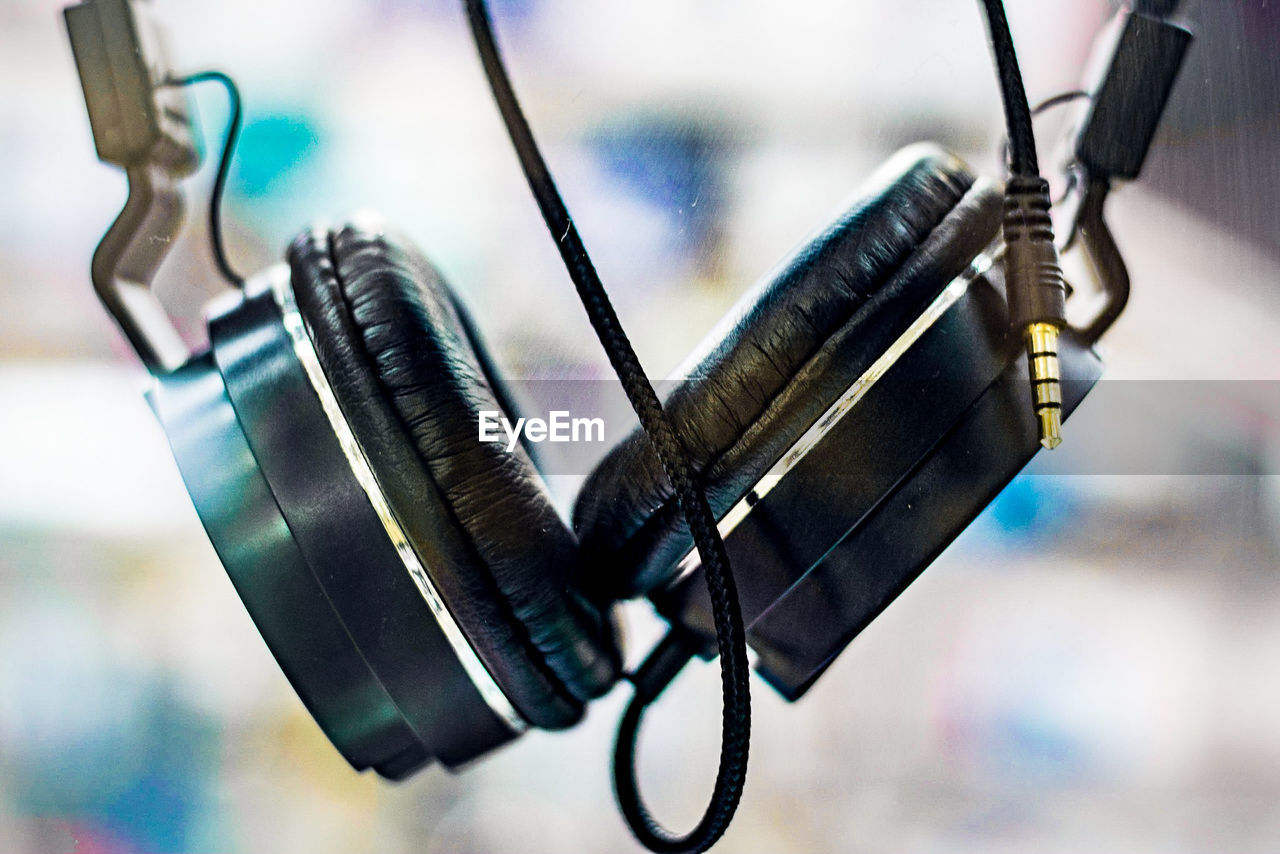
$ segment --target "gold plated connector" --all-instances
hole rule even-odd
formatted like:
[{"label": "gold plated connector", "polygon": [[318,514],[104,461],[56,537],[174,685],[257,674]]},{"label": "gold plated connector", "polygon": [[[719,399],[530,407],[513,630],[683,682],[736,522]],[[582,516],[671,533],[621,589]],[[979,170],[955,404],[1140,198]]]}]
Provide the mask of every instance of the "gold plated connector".
[{"label": "gold plated connector", "polygon": [[1037,322],[1026,327],[1026,339],[1034,406],[1039,426],[1040,443],[1047,449],[1053,449],[1061,443],[1061,411],[1062,401],[1060,369],[1058,355],[1058,328],[1051,323]]}]

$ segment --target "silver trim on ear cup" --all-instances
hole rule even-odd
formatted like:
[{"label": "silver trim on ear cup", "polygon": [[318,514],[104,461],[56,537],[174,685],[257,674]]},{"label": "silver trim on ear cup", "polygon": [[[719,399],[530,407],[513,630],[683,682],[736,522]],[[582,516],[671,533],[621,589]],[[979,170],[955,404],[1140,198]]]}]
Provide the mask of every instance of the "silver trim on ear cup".
[{"label": "silver trim on ear cup", "polygon": [[[1003,244],[999,243],[976,257],[964,271],[949,283],[913,322],[805,432],[767,473],[763,475],[721,519],[717,526],[723,538],[727,537],[761,500],[795,467],[868,392],[930,327],[962,296],[976,278],[986,273],[1003,253]],[[692,547],[677,565],[677,570],[666,589],[674,588],[700,566],[700,557]]]},{"label": "silver trim on ear cup", "polygon": [[486,704],[513,733],[522,733],[528,725],[490,673],[453,617],[391,509],[364,452],[354,434],[323,371],[312,341],[296,303],[287,275],[272,278],[271,287],[295,353],[320,403],[352,472],[382,524],[387,535],[468,677]]}]

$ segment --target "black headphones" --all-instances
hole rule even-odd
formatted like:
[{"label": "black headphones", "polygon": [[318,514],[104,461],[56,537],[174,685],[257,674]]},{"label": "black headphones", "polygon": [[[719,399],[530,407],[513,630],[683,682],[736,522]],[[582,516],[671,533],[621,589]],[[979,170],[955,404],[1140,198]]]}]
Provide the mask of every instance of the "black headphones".
[{"label": "black headphones", "polygon": [[[860,200],[744,298],[696,367],[659,405],[619,326],[510,88],[482,1],[465,0],[481,58],[543,215],[644,427],[607,454],[585,483],[568,526],[555,511],[531,455],[475,439],[482,410],[518,416],[471,317],[436,269],[410,242],[373,218],[305,231],[287,249],[287,265],[258,274],[209,309],[209,349],[191,357],[147,287],[182,216],[177,184],[199,162],[180,82],[227,78],[214,72],[175,82],[151,44],[145,12],[129,0],[87,0],[65,11],[100,157],[127,169],[130,200],[93,258],[94,287],[156,379],[150,397],[203,523],[232,581],[282,669],[324,732],[353,766],[399,780],[434,760],[454,769],[532,728],[568,728],[624,675],[611,609],[617,600],[648,596],[674,628],[639,670],[615,756],[619,801],[634,831],[654,850],[704,850],[724,831],[741,791],[749,729],[746,643],[765,679],[792,700],[800,696],[855,634],[905,588],[1055,432],[1102,371],[1091,345],[1123,306],[1128,280],[1100,213],[1111,177],[1135,177],[1186,46],[1185,30],[1135,13],[1125,26],[1153,31],[1167,42],[1163,91],[1094,87],[1078,139],[1106,139],[1080,145],[1076,159],[1083,202],[1067,243],[1080,236],[1099,271],[1110,316],[1075,330],[1063,318],[1065,292],[1016,60],[1000,3],[985,1],[1009,118],[1013,174],[1003,190],[936,146],[916,146],[899,153],[869,182]],[[726,679],[725,748],[712,809],[689,837],[668,836],[645,812],[634,785],[634,741],[641,714],[692,655],[721,654]],[[1127,130],[1120,155],[1098,124],[1115,121],[1124,99],[1158,106],[1144,127]],[[233,133],[220,169],[212,226],[220,267],[232,276],[221,250],[216,210]]]}]

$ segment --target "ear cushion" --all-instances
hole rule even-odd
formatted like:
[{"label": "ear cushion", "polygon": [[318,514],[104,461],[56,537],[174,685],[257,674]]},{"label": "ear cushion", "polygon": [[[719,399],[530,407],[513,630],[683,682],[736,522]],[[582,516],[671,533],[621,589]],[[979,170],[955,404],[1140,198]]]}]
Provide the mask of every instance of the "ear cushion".
[{"label": "ear cushion", "polygon": [[[896,155],[873,179],[859,202],[744,297],[687,362],[693,366],[667,397],[665,406],[684,443],[717,518],[727,511],[908,326],[957,274],[997,235],[1001,196],[989,183],[978,183],[959,160],[932,146],[913,146]],[[581,585],[599,602],[645,594],[666,583],[693,544],[671,488],[646,437],[638,430],[611,451],[587,480],[576,502],[574,516],[586,573]]]},{"label": "ear cushion", "polygon": [[331,232],[316,230],[298,236],[288,254],[296,299],[329,382],[393,510],[453,616],[492,675],[524,717],[534,726],[556,728],[574,723],[582,714],[582,701],[607,691],[616,679],[620,664],[610,622],[568,584],[578,571],[576,541],[553,508],[540,477],[522,448],[508,454],[503,445],[478,442],[478,412],[510,409],[495,394],[486,352],[439,273],[407,242],[386,234],[377,222],[362,222]]}]

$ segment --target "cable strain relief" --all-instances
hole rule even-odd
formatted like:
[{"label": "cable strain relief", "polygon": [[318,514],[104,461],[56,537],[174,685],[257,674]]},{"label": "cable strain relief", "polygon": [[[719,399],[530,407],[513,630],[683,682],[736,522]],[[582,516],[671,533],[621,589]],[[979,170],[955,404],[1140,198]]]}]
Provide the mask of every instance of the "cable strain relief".
[{"label": "cable strain relief", "polygon": [[1015,175],[1006,184],[1003,211],[1003,232],[1005,244],[1004,268],[1011,326],[1020,331],[1032,323],[1043,322],[1062,327],[1065,323],[1065,307],[1066,289],[1050,215],[1051,201],[1048,182],[1038,175]]}]

